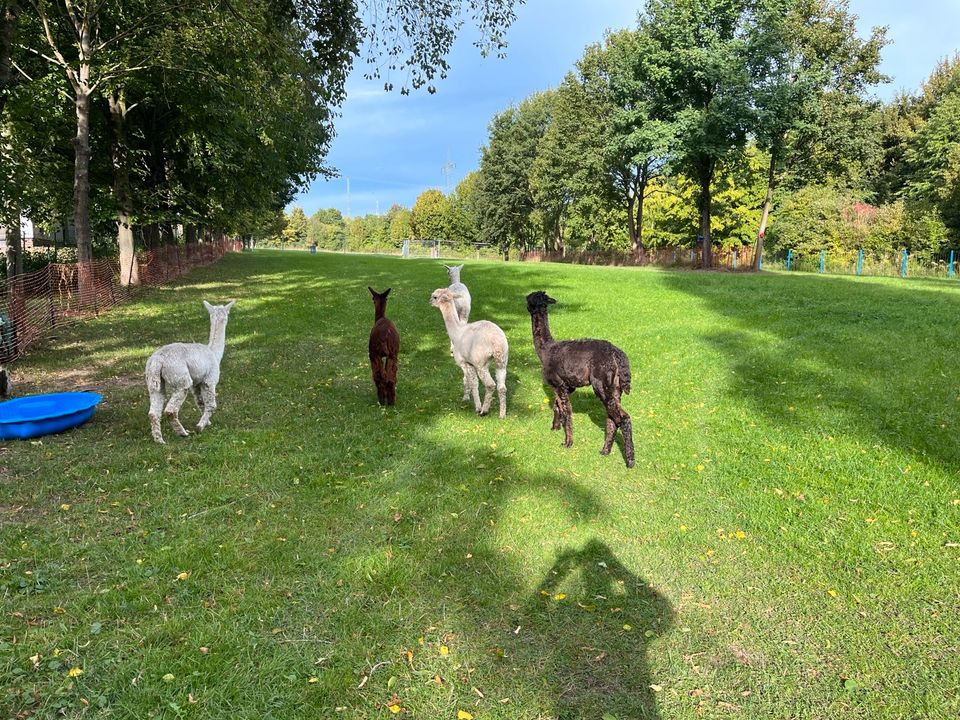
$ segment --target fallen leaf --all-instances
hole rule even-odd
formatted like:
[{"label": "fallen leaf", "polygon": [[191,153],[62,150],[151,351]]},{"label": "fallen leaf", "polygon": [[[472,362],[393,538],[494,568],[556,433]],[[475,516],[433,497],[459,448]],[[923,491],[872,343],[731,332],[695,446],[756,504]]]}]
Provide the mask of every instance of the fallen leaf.
[{"label": "fallen leaf", "polygon": [[473,720],[474,716],[470,713],[466,711],[462,710],[458,710],[457,715],[457,720]]},{"label": "fallen leaf", "polygon": [[68,676],[72,678],[78,677],[84,673],[82,669],[78,667],[72,667],[68,672]]},{"label": "fallen leaf", "polygon": [[173,681],[175,679],[175,675],[171,673],[166,673],[162,678],[163,681],[168,683]]},{"label": "fallen leaf", "polygon": [[389,708],[390,712],[396,714],[400,712],[402,708],[399,704],[394,703],[389,705],[388,706],[388,710]]}]

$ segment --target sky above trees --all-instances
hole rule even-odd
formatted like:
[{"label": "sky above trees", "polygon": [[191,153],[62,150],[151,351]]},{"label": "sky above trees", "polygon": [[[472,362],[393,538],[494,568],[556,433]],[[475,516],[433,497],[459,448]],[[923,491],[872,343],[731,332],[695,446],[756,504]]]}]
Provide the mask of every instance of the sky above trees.
[{"label": "sky above trees", "polygon": [[[348,216],[384,212],[395,202],[410,208],[421,191],[433,186],[447,192],[479,164],[480,146],[488,138],[488,124],[495,114],[533,92],[557,86],[588,44],[602,40],[606,28],[633,27],[642,2],[617,0],[528,0],[518,9],[516,22],[508,34],[507,58],[482,57],[472,43],[474,36],[466,30],[451,53],[449,78],[439,81],[434,96],[420,89],[409,96],[382,90],[385,79],[401,84],[403,77],[364,80],[365,65],[357,64],[350,78],[342,116],[335,122],[337,133],[328,160],[341,174],[330,182],[319,178],[296,202],[308,215],[320,208],[335,207]],[[898,0],[850,0],[851,10],[859,16],[862,36],[874,25],[888,25],[891,44],[883,50],[882,71],[893,78],[891,84],[877,88],[877,97],[887,100],[899,90],[916,90],[941,59],[960,50],[955,28],[960,27],[960,5],[954,0],[917,0],[911,4]]]}]

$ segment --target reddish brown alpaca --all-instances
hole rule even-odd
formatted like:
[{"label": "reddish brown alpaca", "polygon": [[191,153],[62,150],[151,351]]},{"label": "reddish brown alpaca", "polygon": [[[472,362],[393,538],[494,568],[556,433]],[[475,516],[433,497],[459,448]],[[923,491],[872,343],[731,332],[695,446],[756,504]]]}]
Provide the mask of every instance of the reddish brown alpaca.
[{"label": "reddish brown alpaca", "polygon": [[397,361],[400,344],[400,336],[394,324],[384,316],[390,288],[379,294],[368,285],[368,289],[372,295],[375,312],[375,321],[369,337],[369,355],[373,380],[377,388],[378,402],[382,405],[394,405],[396,401]]}]

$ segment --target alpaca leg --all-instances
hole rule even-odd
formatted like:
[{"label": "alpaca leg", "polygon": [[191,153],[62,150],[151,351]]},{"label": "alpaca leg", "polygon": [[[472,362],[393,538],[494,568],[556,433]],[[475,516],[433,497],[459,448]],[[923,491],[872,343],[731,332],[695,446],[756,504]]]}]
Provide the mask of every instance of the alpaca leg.
[{"label": "alpaca leg", "polygon": [[499,418],[501,419],[505,418],[506,412],[506,380],[507,368],[505,367],[497,367],[495,370],[496,384],[498,396],[499,412]]},{"label": "alpaca leg", "polygon": [[488,368],[484,365],[478,369],[478,374],[484,385],[485,391],[482,405],[479,414],[485,416],[489,411],[496,386],[496,384],[491,376]]},{"label": "alpaca leg", "polygon": [[557,396],[555,395],[552,405],[553,411],[553,419],[551,429],[553,431],[560,429],[562,426],[562,417],[561,408]]},{"label": "alpaca leg", "polygon": [[468,371],[465,366],[463,366],[464,374],[463,382],[464,388],[462,400],[465,402],[471,400],[471,375],[473,374],[472,369]]},{"label": "alpaca leg", "polygon": [[[634,448],[632,434],[632,424],[630,416],[623,408],[619,401],[619,393],[614,392],[609,395],[605,404],[608,416],[607,425],[607,435],[602,454],[608,454],[611,448],[616,427],[619,427],[624,439],[624,457],[627,468],[632,468],[635,464]],[[610,426],[614,427],[612,432]]]},{"label": "alpaca leg", "polygon": [[197,431],[202,431],[211,424],[210,417],[217,408],[216,397],[216,385],[203,384],[200,389],[204,407],[204,412],[197,426]]},{"label": "alpaca leg", "polygon": [[370,359],[372,378],[377,391],[378,403],[384,406],[385,402],[385,398],[383,386],[383,380],[382,363],[380,357],[374,354],[370,354]]},{"label": "alpaca leg", "polygon": [[462,367],[464,374],[464,384],[473,400],[476,412],[479,414],[481,410],[481,404],[479,394],[477,371],[470,365],[465,362]]},{"label": "alpaca leg", "polygon": [[160,421],[165,399],[162,391],[150,391],[150,403],[149,416],[152,438],[157,442],[161,444],[166,443],[163,439]]},{"label": "alpaca leg", "polygon": [[572,429],[572,406],[570,400],[569,392],[557,390],[556,402],[559,407],[564,431],[564,436],[563,446],[568,448],[572,446],[573,442]]},{"label": "alpaca leg", "polygon": [[390,406],[395,405],[396,399],[396,389],[398,362],[396,356],[387,356],[384,370],[385,382],[385,396],[386,404]]},{"label": "alpaca leg", "polygon": [[193,395],[195,399],[197,405],[201,412],[201,414],[204,410],[203,400],[199,385],[193,385],[192,388]]},{"label": "alpaca leg", "polygon": [[190,387],[176,389],[168,401],[164,411],[173,430],[180,436],[188,436],[189,432],[184,428],[179,419],[178,413],[190,389]]},{"label": "alpaca leg", "polygon": [[599,379],[594,379],[591,384],[596,395],[603,404],[607,413],[605,436],[604,443],[600,451],[600,455],[607,455],[610,453],[614,440],[616,429],[619,425],[618,421],[620,412],[618,398],[619,394],[614,390],[608,391]]}]

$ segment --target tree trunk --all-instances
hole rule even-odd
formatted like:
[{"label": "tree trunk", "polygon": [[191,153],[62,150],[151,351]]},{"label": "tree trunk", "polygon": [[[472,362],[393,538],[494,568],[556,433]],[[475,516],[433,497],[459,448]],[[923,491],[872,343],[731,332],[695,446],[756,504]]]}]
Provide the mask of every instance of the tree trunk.
[{"label": "tree trunk", "polygon": [[635,220],[636,236],[633,248],[634,256],[638,256],[641,248],[643,247],[643,217],[645,194],[647,181],[644,177],[638,184],[637,191],[636,214]]},{"label": "tree trunk", "polygon": [[90,120],[91,100],[89,90],[85,83],[76,91],[75,104],[77,124],[77,133],[74,140],[75,156],[74,191],[74,227],[77,250],[78,272],[78,286],[81,305],[85,306],[93,302],[95,293],[95,285],[91,263],[93,259],[89,204],[90,184],[89,172],[90,156]]},{"label": "tree trunk", "polygon": [[117,236],[120,266],[120,282],[122,286],[140,285],[138,262],[136,258],[131,220],[132,208],[132,194],[130,186],[125,124],[126,106],[121,96],[111,94],[108,98],[109,107],[113,130],[112,156],[114,175],[114,193],[117,205],[117,221],[118,231]]},{"label": "tree trunk", "polygon": [[2,24],[0,28],[0,115],[2,115],[8,93],[13,84],[13,73],[11,60],[17,19],[15,8],[11,4],[4,3],[0,9],[0,20]]},{"label": "tree trunk", "polygon": [[700,231],[702,246],[702,256],[701,267],[705,269],[712,268],[713,262],[711,231],[711,188],[714,163],[710,160],[705,160],[700,163],[699,179],[700,183]]},{"label": "tree trunk", "polygon": [[197,229],[196,225],[192,224],[188,224],[184,226],[185,240],[185,245],[195,245],[197,242]]},{"label": "tree trunk", "polygon": [[635,193],[627,192],[627,199],[628,230],[632,253],[636,257],[639,250],[639,244],[637,236],[635,221],[634,208],[637,200]]},{"label": "tree trunk", "polygon": [[753,261],[753,269],[759,271],[762,258],[763,243],[765,236],[765,232],[772,204],[775,187],[775,170],[777,159],[776,151],[772,149],[768,174],[768,179],[766,192]]},{"label": "tree trunk", "polygon": [[19,214],[19,212],[15,212],[13,222],[7,226],[6,243],[7,241],[6,256],[6,265],[7,277],[10,278],[23,274],[22,253],[22,241]]}]

